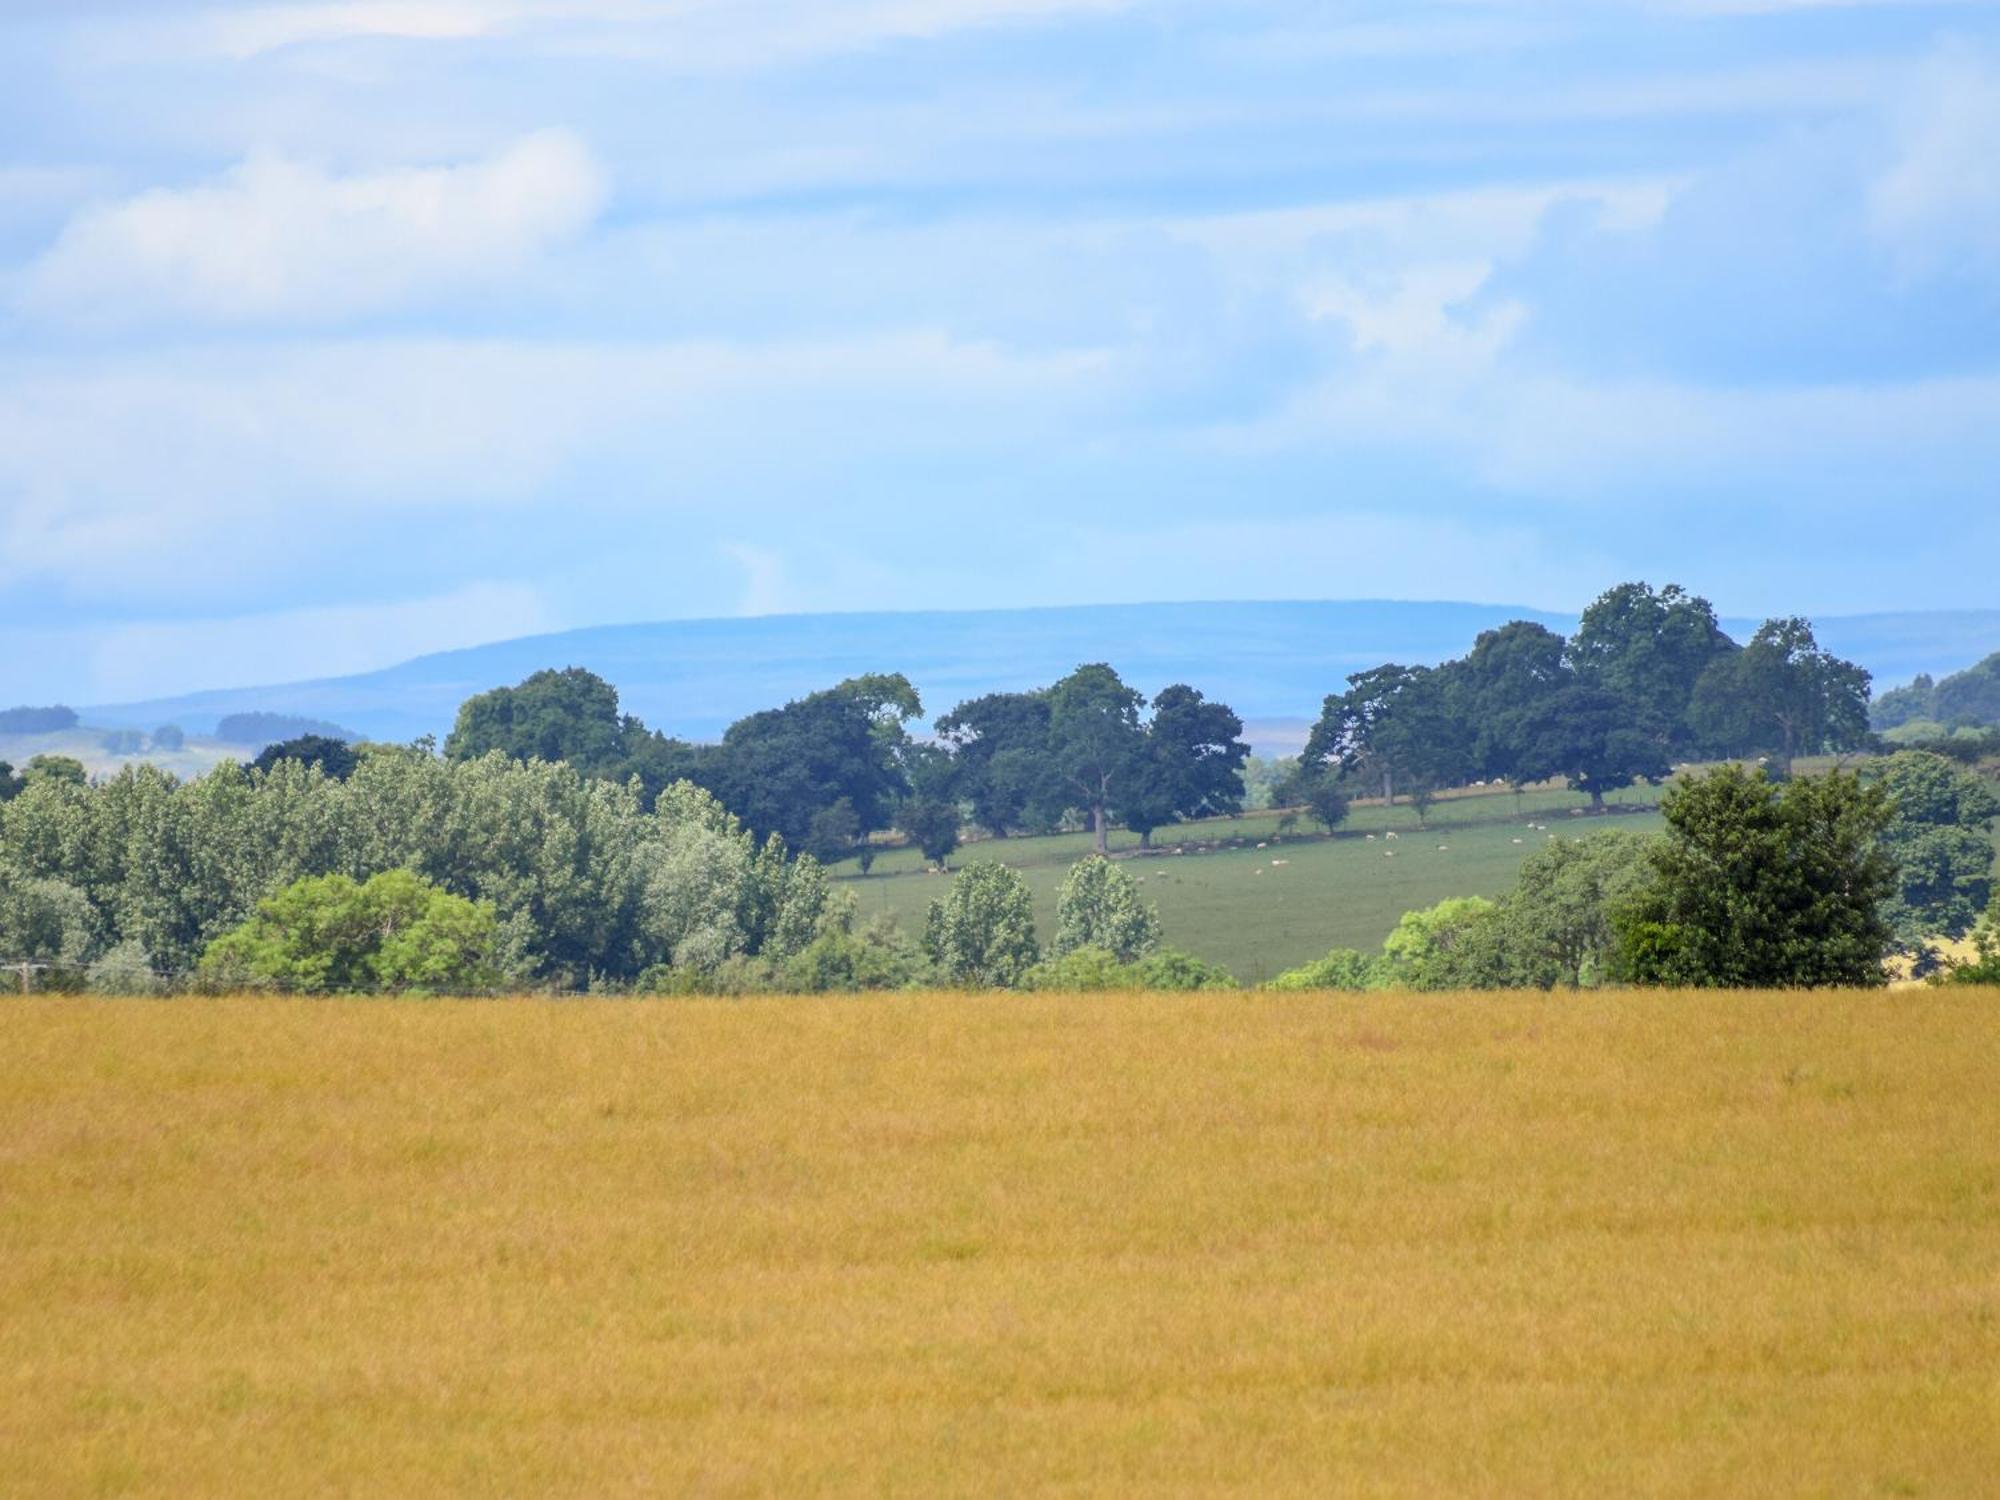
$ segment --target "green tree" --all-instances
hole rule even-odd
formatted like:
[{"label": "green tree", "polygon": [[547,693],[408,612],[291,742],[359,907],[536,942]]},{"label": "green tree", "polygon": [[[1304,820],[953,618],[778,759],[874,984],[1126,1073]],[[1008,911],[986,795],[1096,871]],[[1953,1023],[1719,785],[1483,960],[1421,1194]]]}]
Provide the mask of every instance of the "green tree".
[{"label": "green tree", "polygon": [[994,693],[962,703],[935,723],[939,738],[953,750],[959,770],[959,790],[970,804],[973,821],[997,837],[1050,822],[1062,812],[1060,793],[1051,793],[1058,779],[1050,756],[1050,699],[1047,693]]},{"label": "green tree", "polygon": [[1611,915],[1644,878],[1648,840],[1629,833],[1604,833],[1581,839],[1555,838],[1525,860],[1515,886],[1500,903],[1499,922],[1516,982],[1546,989],[1562,984],[1577,988],[1601,979],[1610,968],[1617,940]]},{"label": "green tree", "polygon": [[1783,775],[1790,776],[1797,756],[1859,747],[1868,737],[1869,673],[1819,647],[1808,621],[1796,617],[1766,621],[1741,651],[1717,661],[1700,679],[1691,712],[1694,722],[1711,744],[1729,753],[1769,752],[1777,756]]},{"label": "green tree", "polygon": [[1457,710],[1472,728],[1471,769],[1478,776],[1505,780],[1518,785],[1557,774],[1554,768],[1536,761],[1522,738],[1523,723],[1540,714],[1550,698],[1575,685],[1575,677],[1565,658],[1565,638],[1537,623],[1518,620],[1479,635],[1469,655],[1454,667],[1453,679]]},{"label": "green tree", "polygon": [[1244,799],[1244,766],[1250,750],[1241,739],[1243,721],[1225,705],[1208,701],[1200,692],[1184,684],[1174,684],[1155,697],[1136,766],[1119,798],[1118,811],[1126,825],[1141,836],[1142,846],[1150,846],[1152,831],[1166,824],[1192,818],[1232,815],[1242,810]]},{"label": "green tree", "polygon": [[1742,766],[1727,766],[1674,785],[1662,804],[1668,831],[1649,848],[1647,873],[1629,898],[1613,911],[1621,976],[1640,983],[1700,987],[1798,987],[1881,984],[1893,934],[1883,913],[1897,886],[1896,864],[1881,842],[1893,813],[1886,791],[1839,772],[1777,784]]},{"label": "green tree", "polygon": [[0,864],[0,966],[12,964],[50,965],[79,972],[100,947],[100,921],[98,912],[84,891],[62,880],[24,876]]},{"label": "green tree", "polygon": [[1567,649],[1568,661],[1582,683],[1612,692],[1644,709],[1649,721],[1665,726],[1676,752],[1689,751],[1697,737],[1689,714],[1698,683],[1711,668],[1734,654],[1735,646],[1721,630],[1710,602],[1671,583],[1657,592],[1642,581],[1614,586],[1586,608]]},{"label": "green tree", "polygon": [[1899,889],[1889,908],[1889,920],[1903,949],[1923,956],[1930,937],[1961,938],[1971,929],[1993,896],[1994,847],[1989,833],[2000,815],[2000,797],[1988,783],[1935,754],[1903,750],[1865,769],[1864,778],[1886,791],[1895,809],[1883,839],[1899,870]]},{"label": "green tree", "polygon": [[1609,689],[1577,683],[1555,689],[1534,706],[1518,714],[1512,723],[1513,766],[1531,781],[1562,774],[1572,789],[1589,794],[1594,810],[1603,810],[1605,792],[1622,789],[1641,779],[1657,784],[1669,777],[1670,726],[1646,704]]},{"label": "green tree", "polygon": [[1302,991],[1325,990],[1359,991],[1381,987],[1382,964],[1380,959],[1350,948],[1336,948],[1322,958],[1280,973],[1264,987],[1281,991]]},{"label": "green tree", "polygon": [[904,801],[897,810],[896,827],[919,849],[930,864],[942,867],[958,846],[962,820],[961,810],[957,802],[937,797],[914,796]]},{"label": "green tree", "polygon": [[256,914],[241,927],[211,944],[201,961],[202,974],[212,983],[315,993],[387,990],[437,992],[488,988],[501,982],[495,959],[497,921],[493,908],[440,890],[408,870],[384,871],[361,884],[339,873],[298,881],[259,904]]},{"label": "green tree", "polygon": [[1146,737],[1138,719],[1142,696],[1128,687],[1107,664],[1087,664],[1050,688],[1050,765],[1073,802],[1090,816],[1096,853],[1108,853],[1107,831],[1111,812],[1119,798],[1140,774]]},{"label": "green tree", "polygon": [[1445,670],[1389,664],[1350,676],[1348,693],[1327,697],[1301,758],[1304,765],[1348,777],[1379,781],[1385,803],[1393,805],[1398,786],[1433,791],[1465,780],[1472,765],[1472,730],[1456,698],[1454,674]]},{"label": "green tree", "polygon": [[1119,963],[1130,963],[1153,951],[1159,943],[1160,925],[1156,906],[1141,899],[1136,882],[1126,870],[1103,856],[1093,855],[1076,863],[1067,874],[1059,892],[1056,907],[1056,933],[1050,951],[1058,959],[1080,948],[1096,948],[1109,952]]},{"label": "green tree", "polygon": [[327,777],[336,781],[346,781],[359,763],[360,753],[348,742],[321,735],[308,735],[274,743],[264,748],[251,763],[252,769],[268,772],[281,761],[294,761],[307,766],[318,766]]},{"label": "green tree", "polygon": [[1502,987],[1511,981],[1497,904],[1481,896],[1446,899],[1429,908],[1405,913],[1383,944],[1383,957],[1374,975],[1381,987],[1432,990]]},{"label": "green tree", "polygon": [[2000,986],[2000,895],[1994,901],[1973,932],[1975,957],[1952,965],[1933,978],[1933,982]]},{"label": "green tree", "polygon": [[997,863],[975,863],[955,876],[948,894],[929,908],[924,937],[925,950],[948,983],[972,986],[1013,987],[1039,959],[1031,894],[1021,875]]},{"label": "green tree", "polygon": [[537,671],[515,686],[496,688],[465,700],[443,750],[450,760],[474,760],[495,751],[512,759],[566,762],[588,776],[619,768],[625,761],[624,724],[615,687],[584,668]]},{"label": "green tree", "polygon": [[0,804],[9,801],[20,792],[25,784],[24,778],[16,775],[10,763],[0,759]]},{"label": "green tree", "polygon": [[82,762],[70,756],[51,754],[40,754],[31,758],[25,769],[22,781],[29,783],[41,779],[81,786],[87,783],[88,775]]},{"label": "green tree", "polygon": [[837,686],[733,723],[700,778],[759,838],[777,832],[794,848],[809,842],[813,816],[845,799],[859,820],[861,835],[890,825],[896,803],[909,792],[902,761],[909,744],[903,723],[921,713],[920,699],[901,675],[874,675],[848,680]]},{"label": "green tree", "polygon": [[850,799],[841,798],[831,805],[816,812],[810,820],[805,849],[823,864],[834,864],[853,852],[861,831],[859,818]]}]

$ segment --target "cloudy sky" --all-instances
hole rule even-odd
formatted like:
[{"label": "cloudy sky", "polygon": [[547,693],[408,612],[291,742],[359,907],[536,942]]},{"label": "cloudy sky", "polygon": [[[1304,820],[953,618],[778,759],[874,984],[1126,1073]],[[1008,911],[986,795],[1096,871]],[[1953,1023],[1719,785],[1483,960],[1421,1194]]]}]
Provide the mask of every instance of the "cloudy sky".
[{"label": "cloudy sky", "polygon": [[0,699],[101,699],[364,669],[431,649],[573,625],[712,614],[1237,597],[1454,598],[1573,608],[1617,578],[1680,579],[1738,613],[2000,604],[2000,5],[1732,0],[359,0],[246,5],[141,0],[0,0]]}]

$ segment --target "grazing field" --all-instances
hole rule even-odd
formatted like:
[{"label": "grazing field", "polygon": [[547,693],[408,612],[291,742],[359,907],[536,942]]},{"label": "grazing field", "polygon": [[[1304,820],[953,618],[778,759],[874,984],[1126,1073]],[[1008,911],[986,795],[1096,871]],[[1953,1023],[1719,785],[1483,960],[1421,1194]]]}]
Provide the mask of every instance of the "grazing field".
[{"label": "grazing field", "polygon": [[2000,992],[1926,990],[1901,994],[970,996],[674,1002],[12,1002],[0,1006],[0,1495],[109,1495],[1328,1493],[1363,1495],[1976,1495],[2000,1474]]},{"label": "grazing field", "polygon": [[[1513,886],[1522,859],[1553,836],[1620,828],[1648,832],[1659,828],[1656,788],[1636,788],[1610,799],[1617,813],[1602,817],[1573,816],[1589,799],[1568,791],[1480,792],[1439,800],[1422,828],[1408,806],[1357,805],[1339,833],[1328,839],[1301,818],[1291,836],[1278,835],[1278,814],[1265,812],[1159,830],[1156,854],[1135,858],[1130,867],[1160,910],[1166,942],[1225,966],[1246,982],[1258,982],[1340,946],[1374,950],[1405,912],[1452,896],[1497,895]],[[1053,932],[1056,894],[1070,865],[1092,849],[1089,834],[1079,833],[985,841],[965,846],[950,861],[954,869],[982,860],[1002,860],[1022,873],[1034,894],[1042,932]],[[921,932],[927,906],[947,888],[946,877],[928,871],[916,850],[885,852],[868,876],[845,875],[839,885],[858,894],[864,912],[889,912],[908,932]],[[1131,854],[1139,845],[1135,835],[1114,833],[1113,854]]]}]

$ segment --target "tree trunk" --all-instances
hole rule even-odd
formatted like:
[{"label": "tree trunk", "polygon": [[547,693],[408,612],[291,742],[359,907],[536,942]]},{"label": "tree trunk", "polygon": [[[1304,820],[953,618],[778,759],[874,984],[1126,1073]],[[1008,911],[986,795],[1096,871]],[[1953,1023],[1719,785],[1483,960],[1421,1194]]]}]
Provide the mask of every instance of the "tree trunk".
[{"label": "tree trunk", "polygon": [[1100,802],[1093,806],[1094,851],[1101,856],[1108,856],[1107,820],[1105,803]]},{"label": "tree trunk", "polygon": [[1605,809],[1604,797],[1601,788],[1595,787],[1591,788],[1592,808],[1593,813],[1603,813]]},{"label": "tree trunk", "polygon": [[1383,798],[1385,807],[1394,805],[1393,772],[1386,767],[1382,773]]},{"label": "tree trunk", "polygon": [[1148,829],[1140,832],[1140,847],[1144,850],[1150,850],[1152,846],[1151,844],[1152,830]]}]

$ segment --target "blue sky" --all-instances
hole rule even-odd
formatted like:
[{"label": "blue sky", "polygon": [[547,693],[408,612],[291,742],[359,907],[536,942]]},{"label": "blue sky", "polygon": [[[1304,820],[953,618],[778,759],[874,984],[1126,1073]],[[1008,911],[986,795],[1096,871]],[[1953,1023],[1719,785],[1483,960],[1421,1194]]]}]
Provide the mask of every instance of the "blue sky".
[{"label": "blue sky", "polygon": [[347,0],[277,4],[0,0],[0,699],[104,699],[371,668],[426,650],[580,624],[714,614],[1244,597],[1460,598],[1572,609],[1618,578],[1684,581],[1734,615],[2000,603],[2000,6],[1794,0],[1480,0],[1457,4],[1156,0]]}]

